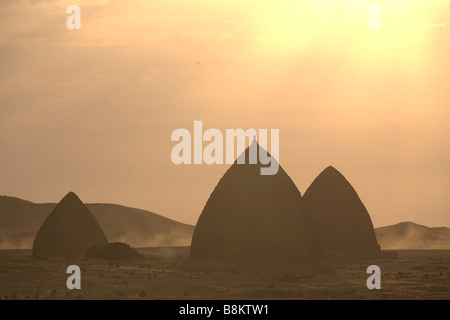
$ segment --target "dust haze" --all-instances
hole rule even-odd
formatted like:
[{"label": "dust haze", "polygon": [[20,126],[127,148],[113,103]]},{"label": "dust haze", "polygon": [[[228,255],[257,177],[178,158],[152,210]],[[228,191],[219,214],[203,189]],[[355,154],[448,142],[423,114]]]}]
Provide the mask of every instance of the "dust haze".
[{"label": "dust haze", "polygon": [[128,243],[132,243],[134,247],[142,248],[144,247],[179,246],[189,246],[191,242],[192,238],[192,233],[187,232],[184,230],[176,228],[172,228],[167,231],[158,233],[157,233],[147,237],[143,236],[135,236],[131,233],[127,235],[116,237],[115,241]]},{"label": "dust haze", "polygon": [[439,227],[431,228],[410,222],[405,222],[392,226],[375,229],[375,231],[383,249],[450,249],[450,229],[445,227]]},{"label": "dust haze", "polygon": [[[382,29],[367,29],[367,2],[354,0],[318,1],[229,0],[153,1],[80,0],[81,30],[69,30],[66,23],[69,0],[0,0],[0,272],[0,300],[85,299],[450,299],[450,150],[447,146],[450,135],[449,83],[450,77],[450,0],[387,1],[382,5]],[[230,165],[176,165],[169,159],[174,145],[170,138],[175,129],[185,128],[192,133],[194,120],[216,130],[260,128],[279,130],[280,171],[267,178],[257,174],[262,164]],[[83,270],[83,288],[75,291],[66,288],[66,267],[75,264]],[[378,265],[382,271],[382,290],[370,290],[366,285],[368,265]],[[121,249],[135,254],[123,259]]]}]

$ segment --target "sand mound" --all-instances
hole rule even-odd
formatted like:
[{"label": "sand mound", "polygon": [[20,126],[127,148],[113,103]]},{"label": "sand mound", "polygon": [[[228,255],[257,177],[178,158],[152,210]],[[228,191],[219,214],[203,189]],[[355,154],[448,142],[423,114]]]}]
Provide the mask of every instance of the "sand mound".
[{"label": "sand mound", "polygon": [[305,205],[313,223],[313,229],[316,240],[322,250],[333,251],[379,251],[379,248],[371,219],[365,207],[354,189],[341,173],[334,168],[329,166],[316,178],[306,192],[303,197]]},{"label": "sand mound", "polygon": [[33,256],[52,256],[81,257],[85,255],[87,249],[94,245],[101,246],[106,244],[107,240],[102,230],[93,215],[72,191],[66,195],[45,220],[36,236],[33,247]]},{"label": "sand mound", "polygon": [[274,175],[260,175],[260,169],[262,165],[257,159],[258,164],[248,164],[249,148],[245,152],[246,164],[240,164],[234,163],[223,176],[209,198],[199,218],[192,240],[190,258],[194,260],[205,260],[231,263],[269,265],[294,263],[304,261],[311,257],[314,253],[309,221],[302,207],[302,201],[300,192],[284,170],[280,167],[278,173]]}]

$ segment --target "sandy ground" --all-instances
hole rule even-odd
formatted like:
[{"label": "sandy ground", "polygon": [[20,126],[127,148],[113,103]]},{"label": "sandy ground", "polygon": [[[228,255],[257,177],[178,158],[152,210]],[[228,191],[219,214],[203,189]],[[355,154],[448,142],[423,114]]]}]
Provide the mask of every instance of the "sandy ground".
[{"label": "sandy ground", "polygon": [[[169,247],[165,248],[148,248],[138,249],[144,255],[144,259],[124,262],[110,262],[101,260],[43,259],[35,259],[31,257],[31,250],[0,250],[0,299],[450,299],[450,250],[406,250],[398,251],[398,259],[374,258],[356,258],[337,256],[328,256],[322,260],[298,266],[261,268],[228,265],[192,263],[188,261],[189,247]],[[81,290],[68,290],[66,286],[66,268],[73,264],[81,266]],[[366,286],[366,268],[373,263],[381,268],[381,290],[369,290]]]}]

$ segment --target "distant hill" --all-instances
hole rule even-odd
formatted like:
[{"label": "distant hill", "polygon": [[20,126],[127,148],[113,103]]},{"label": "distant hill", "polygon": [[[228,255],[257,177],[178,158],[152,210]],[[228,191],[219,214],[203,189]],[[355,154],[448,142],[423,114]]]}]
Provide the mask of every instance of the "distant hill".
[{"label": "distant hill", "polygon": [[378,242],[382,249],[450,249],[450,228],[442,227],[432,228],[411,222],[404,222],[389,226],[374,229],[375,230]]},{"label": "distant hill", "polygon": [[[148,211],[112,204],[85,204],[95,217],[110,242],[125,242],[134,247],[159,246],[188,246],[191,242],[194,226],[181,223]],[[38,204],[17,198],[5,196],[0,196],[0,249],[31,249],[35,237],[44,220],[55,207],[55,203]]]}]

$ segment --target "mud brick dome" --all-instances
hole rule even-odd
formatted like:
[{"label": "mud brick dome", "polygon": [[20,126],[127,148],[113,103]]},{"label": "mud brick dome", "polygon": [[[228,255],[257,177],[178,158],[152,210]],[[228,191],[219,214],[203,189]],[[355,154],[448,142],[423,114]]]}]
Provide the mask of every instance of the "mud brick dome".
[{"label": "mud brick dome", "polygon": [[350,251],[354,252],[375,251],[380,250],[376,237],[371,219],[368,212],[354,189],[351,185],[341,173],[331,166],[328,166],[312,183],[303,196],[304,204],[313,224],[314,236],[320,248],[325,251]]},{"label": "mud brick dome", "polygon": [[75,193],[69,192],[54,209],[45,220],[36,236],[33,247],[33,256],[85,257],[86,251],[92,246],[96,245],[100,247],[107,244],[107,240],[105,235],[93,215],[81,201]]},{"label": "mud brick dome", "polygon": [[234,163],[222,177],[209,198],[200,216],[193,235],[190,256],[191,260],[213,261],[231,263],[263,265],[276,265],[294,263],[307,260],[316,253],[313,244],[310,222],[302,206],[301,194],[291,179],[281,167],[275,175],[260,175],[261,164],[258,157],[256,164],[249,164],[249,147],[244,152],[246,159],[245,164]]}]

